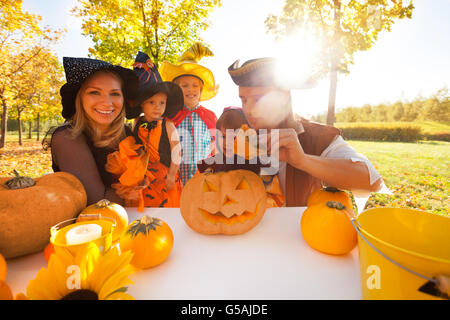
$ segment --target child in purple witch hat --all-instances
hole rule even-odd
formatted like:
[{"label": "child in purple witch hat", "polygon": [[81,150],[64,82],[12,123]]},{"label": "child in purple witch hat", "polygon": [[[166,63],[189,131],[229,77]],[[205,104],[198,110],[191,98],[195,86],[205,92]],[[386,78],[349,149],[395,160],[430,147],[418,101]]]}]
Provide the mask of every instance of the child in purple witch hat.
[{"label": "child in purple witch hat", "polygon": [[[176,129],[172,122],[166,119],[174,116],[183,107],[183,92],[176,84],[169,82],[163,82],[156,67],[146,53],[139,52],[135,61],[134,70],[139,79],[139,92],[137,100],[134,105],[128,108],[126,113],[128,119],[135,118],[135,125],[133,131],[133,137],[128,137],[119,144],[119,151],[109,155],[106,170],[119,176],[119,183],[113,185],[119,195],[124,198],[127,206],[138,206],[141,212],[144,206],[151,207],[179,207],[179,201],[181,190],[181,182],[179,178],[178,170],[181,159],[181,148],[179,144],[179,137]],[[134,190],[139,190],[138,194]]]}]

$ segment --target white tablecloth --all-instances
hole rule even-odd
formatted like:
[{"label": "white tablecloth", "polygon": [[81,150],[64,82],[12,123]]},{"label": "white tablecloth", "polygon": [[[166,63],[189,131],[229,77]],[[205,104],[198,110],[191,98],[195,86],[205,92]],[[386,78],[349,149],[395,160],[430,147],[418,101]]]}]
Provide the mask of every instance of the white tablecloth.
[{"label": "white tablecloth", "polygon": [[[209,236],[196,233],[187,226],[181,216],[179,209],[145,208],[145,214],[162,219],[171,227],[174,235],[174,247],[167,260],[154,268],[139,271],[130,277],[135,283],[129,286],[128,292],[137,299],[275,299],[361,299],[360,274],[357,248],[345,256],[333,256],[320,253],[309,247],[303,239],[300,230],[300,217],[305,208],[300,207],[272,208],[267,210],[259,225],[245,234],[233,236],[215,235]],[[34,279],[38,270],[47,265],[42,253],[8,260],[8,271],[6,280],[15,295],[20,292],[26,293],[26,287],[30,279]],[[127,208],[130,222],[142,216],[135,208]]]}]

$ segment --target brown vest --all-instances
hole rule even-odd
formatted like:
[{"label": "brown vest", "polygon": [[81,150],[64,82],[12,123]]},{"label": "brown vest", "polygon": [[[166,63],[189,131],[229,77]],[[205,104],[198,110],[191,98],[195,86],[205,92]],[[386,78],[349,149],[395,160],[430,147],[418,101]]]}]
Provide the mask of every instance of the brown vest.
[{"label": "brown vest", "polygon": [[[286,206],[306,206],[307,200],[312,191],[322,186],[322,181],[306,172],[295,168],[288,164],[286,166],[286,183],[285,190]],[[303,149],[306,154],[320,156],[323,151],[328,147],[337,135],[342,135],[342,131],[334,127],[313,122],[303,119],[300,120],[305,132],[300,133],[298,136],[299,141]]]}]

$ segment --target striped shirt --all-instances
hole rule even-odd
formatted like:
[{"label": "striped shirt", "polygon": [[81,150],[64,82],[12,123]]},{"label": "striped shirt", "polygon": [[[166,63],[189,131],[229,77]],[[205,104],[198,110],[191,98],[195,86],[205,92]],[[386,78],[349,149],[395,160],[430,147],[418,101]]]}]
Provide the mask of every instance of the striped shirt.
[{"label": "striped shirt", "polygon": [[[197,170],[197,162],[206,158],[208,158],[211,151],[212,136],[206,124],[202,120],[197,113],[192,112],[178,125],[177,130],[180,137],[180,142],[182,150],[182,157],[180,167],[180,175],[183,185],[194,175]],[[198,109],[198,106],[192,110]]]}]

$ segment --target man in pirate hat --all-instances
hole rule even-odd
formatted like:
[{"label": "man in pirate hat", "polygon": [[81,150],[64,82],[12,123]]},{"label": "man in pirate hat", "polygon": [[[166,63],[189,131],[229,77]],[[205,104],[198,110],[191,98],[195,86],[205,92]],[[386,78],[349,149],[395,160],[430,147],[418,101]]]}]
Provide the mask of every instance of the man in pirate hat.
[{"label": "man in pirate hat", "polygon": [[278,62],[275,58],[261,58],[250,60],[239,66],[239,60],[233,63],[228,69],[230,75],[235,84],[239,86],[239,95],[241,99],[244,113],[251,127],[255,129],[278,129],[278,141],[271,141],[268,134],[268,145],[272,152],[278,154],[279,164],[278,174],[281,186],[286,199],[286,206],[306,206],[307,200],[311,192],[322,186],[322,182],[334,187],[353,191],[354,197],[368,197],[371,192],[379,191],[383,185],[381,177],[366,157],[358,153],[343,140],[341,131],[335,127],[312,122],[305,119],[296,120],[293,113],[290,90],[295,89],[305,89],[315,86],[315,81],[310,77],[303,77],[301,70],[293,71],[290,77],[283,78],[279,73]]},{"label": "man in pirate hat", "polygon": [[180,174],[183,185],[194,175],[197,170],[197,162],[208,157],[214,153],[215,137],[215,124],[217,119],[215,113],[200,105],[200,102],[213,98],[216,94],[216,87],[213,73],[207,68],[197,63],[201,58],[207,56],[213,56],[212,52],[200,43],[194,43],[180,58],[177,65],[166,61],[160,66],[160,72],[164,81],[171,81],[179,85],[183,91],[184,99],[184,106],[178,114],[171,119],[177,128],[180,138],[181,147],[183,152],[180,168]]}]

